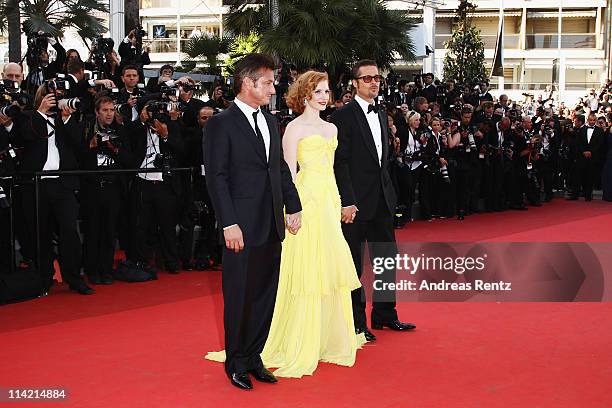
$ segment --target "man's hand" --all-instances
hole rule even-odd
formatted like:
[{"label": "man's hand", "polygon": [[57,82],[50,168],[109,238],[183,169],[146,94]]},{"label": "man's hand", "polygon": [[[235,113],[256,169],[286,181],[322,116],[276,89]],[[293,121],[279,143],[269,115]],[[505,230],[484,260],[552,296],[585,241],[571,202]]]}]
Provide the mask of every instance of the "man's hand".
[{"label": "man's hand", "polygon": [[102,79],[100,80],[96,80],[94,83],[99,86],[101,85],[108,89],[113,88],[115,88],[115,85],[113,81],[109,79]]},{"label": "man's hand", "polygon": [[287,214],[286,217],[286,226],[290,233],[294,235],[296,235],[298,231],[301,227],[301,212],[296,212],[298,213],[291,214]]},{"label": "man's hand", "polygon": [[441,158],[439,159],[441,166],[447,166],[448,164],[448,162],[443,158]]},{"label": "man's hand", "polygon": [[56,106],[56,102],[54,94],[48,94],[44,96],[38,109],[38,111],[44,114],[48,114],[51,108],[55,107]]},{"label": "man's hand", "polygon": [[12,123],[12,119],[9,117],[3,114],[0,114],[0,125],[2,125],[6,127],[9,127]]},{"label": "man's hand", "polygon": [[592,153],[589,151],[585,151],[584,153],[583,151],[583,156],[586,158],[590,158],[592,157]]},{"label": "man's hand", "polygon": [[150,118],[149,113],[145,107],[141,112],[140,115],[140,119],[142,123],[146,123],[149,119]]},{"label": "man's hand", "polygon": [[127,101],[127,104],[131,107],[135,107],[137,103],[137,98],[130,96]]},{"label": "man's hand", "polygon": [[72,109],[66,106],[66,107],[63,108],[61,112],[62,119],[65,121],[77,110],[73,109]]},{"label": "man's hand", "polygon": [[341,209],[341,221],[345,223],[353,223],[355,217],[357,212],[357,207],[354,205],[347,207]]},{"label": "man's hand", "polygon": [[237,253],[244,249],[244,241],[242,232],[239,226],[237,225],[231,227],[224,230],[224,236],[226,247],[231,250]]},{"label": "man's hand", "polygon": [[153,126],[155,131],[162,139],[166,139],[168,136],[168,129],[167,125],[163,123],[156,119],[155,119],[153,123]]}]

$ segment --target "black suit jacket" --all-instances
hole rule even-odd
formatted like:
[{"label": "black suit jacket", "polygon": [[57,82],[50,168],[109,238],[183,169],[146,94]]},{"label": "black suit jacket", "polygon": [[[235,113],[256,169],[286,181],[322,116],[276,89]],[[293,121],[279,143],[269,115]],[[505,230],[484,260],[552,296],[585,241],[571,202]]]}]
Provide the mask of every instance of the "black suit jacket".
[{"label": "black suit jacket", "polygon": [[425,97],[428,101],[429,103],[434,102],[436,101],[437,93],[437,88],[435,85],[431,84],[430,86],[425,87],[419,91],[419,96]]},{"label": "black suit jacket", "polygon": [[[20,128],[16,135],[16,145],[22,147],[19,170],[29,172],[42,171],[47,160],[48,140],[47,124],[44,118],[36,111],[24,112],[23,117],[20,121]],[[59,114],[57,114],[54,121],[55,127],[55,144],[58,150],[60,158],[59,170],[74,170],[78,169],[77,155],[80,148],[79,133],[73,116],[65,125]],[[67,187],[74,190],[79,188],[78,176],[60,176],[60,181]]]},{"label": "black suit jacket", "polygon": [[[147,153],[148,134],[147,125],[144,125],[139,119],[133,122],[124,121],[126,132],[130,141],[131,155],[133,162],[133,168],[140,168],[144,160]],[[182,161],[185,150],[184,142],[180,130],[179,125],[177,121],[168,121],[168,137],[164,142],[160,137],[159,146],[159,153],[169,155],[173,158],[172,163],[172,167],[176,167]],[[170,182],[174,191],[179,196],[182,191],[182,185],[180,175],[172,173]]]},{"label": "black suit jacket", "polygon": [[356,204],[361,220],[369,220],[375,216],[381,191],[392,214],[395,210],[397,199],[389,173],[389,168],[392,158],[388,141],[387,116],[382,112],[378,113],[381,128],[382,144],[382,166],[379,161],[372,134],[365,115],[357,101],[352,101],[331,115],[331,121],[338,127],[338,145],[335,156],[334,170],[343,208]]},{"label": "black suit jacket", "polygon": [[587,127],[586,125],[577,130],[576,134],[575,149],[578,159],[584,158],[583,153],[589,150],[592,154],[592,161],[597,162],[603,158],[603,151],[605,140],[605,135],[601,127],[595,126],[590,142],[587,142]]},{"label": "black suit jacket", "polygon": [[225,227],[236,224],[242,229],[245,246],[260,246],[268,241],[270,230],[267,225],[274,225],[280,241],[284,239],[285,233],[283,205],[287,214],[291,214],[301,211],[301,204],[288,167],[283,157],[279,127],[275,118],[264,111],[270,134],[269,162],[267,161],[265,151],[245,115],[234,103],[230,108],[211,118],[205,123],[204,158],[207,186],[217,219],[221,227]]}]

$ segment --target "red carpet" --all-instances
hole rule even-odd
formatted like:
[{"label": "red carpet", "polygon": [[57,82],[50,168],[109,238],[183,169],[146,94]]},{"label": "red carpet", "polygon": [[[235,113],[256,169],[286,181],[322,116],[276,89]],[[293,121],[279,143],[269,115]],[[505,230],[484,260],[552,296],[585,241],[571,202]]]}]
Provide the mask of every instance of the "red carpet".
[{"label": "red carpet", "polygon": [[[612,407],[609,385],[612,380],[612,305],[608,303],[408,303],[398,305],[400,316],[419,325],[413,333],[376,332],[379,340],[360,351],[353,369],[321,364],[313,376],[297,380],[282,379],[278,385],[256,384],[253,392],[235,390],[224,376],[222,365],[203,360],[205,351],[218,349],[222,342],[220,272],[185,272],[175,276],[161,273],[159,281],[96,287],[98,294],[88,297],[72,294],[61,284],[47,298],[0,307],[0,388],[62,387],[68,389],[69,399],[63,403],[0,403],[4,406],[137,407],[314,407],[327,406],[350,407]],[[597,201],[590,203],[560,201],[524,213],[514,212],[469,216],[465,221],[439,220],[430,223],[414,222],[398,233],[398,240],[425,241],[587,241],[612,242],[612,205]]]}]

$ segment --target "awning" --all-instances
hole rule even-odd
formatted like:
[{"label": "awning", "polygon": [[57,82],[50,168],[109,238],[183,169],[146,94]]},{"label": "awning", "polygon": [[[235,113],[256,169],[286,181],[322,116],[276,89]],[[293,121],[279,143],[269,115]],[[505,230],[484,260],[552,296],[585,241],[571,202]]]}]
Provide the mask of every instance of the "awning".
[{"label": "awning", "polygon": [[[467,16],[474,18],[495,18],[499,17],[499,12],[497,9],[496,11],[484,12],[479,12],[470,14]],[[438,12],[436,15],[437,18],[456,18],[457,14],[453,12],[451,13]],[[504,17],[518,17],[522,15],[522,11],[504,11]]]},{"label": "awning", "polygon": [[[574,18],[589,17],[596,18],[596,10],[569,10],[563,9],[562,14],[562,18]],[[559,14],[558,11],[547,11],[537,12],[527,12],[527,18],[558,18]]]}]

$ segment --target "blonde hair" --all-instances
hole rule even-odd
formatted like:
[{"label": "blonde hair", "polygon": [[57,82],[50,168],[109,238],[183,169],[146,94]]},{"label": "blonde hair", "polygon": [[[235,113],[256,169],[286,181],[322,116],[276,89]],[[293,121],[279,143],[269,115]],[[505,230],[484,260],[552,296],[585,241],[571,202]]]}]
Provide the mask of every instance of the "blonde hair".
[{"label": "blonde hair", "polygon": [[[327,73],[310,70],[299,76],[295,82],[289,87],[286,98],[286,103],[291,110],[299,114],[303,112],[305,108],[304,100],[307,99],[307,100],[311,99],[313,93],[319,83],[323,81],[328,81],[328,77]],[[331,94],[328,101],[328,105],[332,103]]]},{"label": "blonde hair", "polygon": [[418,112],[414,111],[408,111],[407,113],[406,111],[405,118],[406,122],[410,127],[410,121],[413,120],[419,120],[420,122],[421,116]]}]

